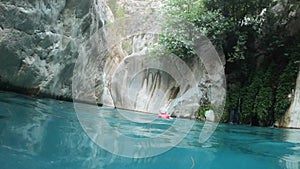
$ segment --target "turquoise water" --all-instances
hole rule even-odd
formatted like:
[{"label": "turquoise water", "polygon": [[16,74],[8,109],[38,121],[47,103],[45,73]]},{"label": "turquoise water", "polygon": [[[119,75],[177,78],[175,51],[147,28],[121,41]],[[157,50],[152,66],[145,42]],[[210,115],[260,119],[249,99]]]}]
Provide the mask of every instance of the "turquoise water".
[{"label": "turquoise water", "polygon": [[[199,122],[195,122],[193,128],[188,134],[177,146],[162,154],[153,157],[136,159],[123,157],[113,154],[101,148],[91,140],[81,127],[77,117],[72,103],[47,99],[39,99],[17,94],[4,92],[0,92],[0,168],[5,169],[121,169],[234,169],[300,169],[300,130],[285,129],[265,128],[220,124],[217,129],[207,142],[201,144],[198,142],[200,133],[203,123]],[[131,137],[147,137],[146,133],[151,131],[151,134],[160,134],[173,124],[173,120],[155,120],[152,125],[129,122],[114,114],[116,110],[106,109],[107,114],[105,117],[110,124]],[[94,119],[91,115],[91,120]]]}]

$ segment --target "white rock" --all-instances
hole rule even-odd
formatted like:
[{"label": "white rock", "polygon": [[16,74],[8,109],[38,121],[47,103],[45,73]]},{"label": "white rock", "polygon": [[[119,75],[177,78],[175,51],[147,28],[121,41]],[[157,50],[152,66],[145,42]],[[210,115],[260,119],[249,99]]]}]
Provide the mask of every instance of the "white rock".
[{"label": "white rock", "polygon": [[215,121],[215,117],[214,112],[213,110],[209,110],[205,112],[205,116],[207,121]]}]

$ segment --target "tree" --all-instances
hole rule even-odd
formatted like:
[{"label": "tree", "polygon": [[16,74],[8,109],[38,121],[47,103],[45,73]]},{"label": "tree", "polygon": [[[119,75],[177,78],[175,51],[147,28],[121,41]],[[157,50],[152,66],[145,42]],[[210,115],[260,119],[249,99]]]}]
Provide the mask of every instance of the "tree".
[{"label": "tree", "polygon": [[[271,125],[284,114],[290,103],[287,97],[294,85],[299,67],[300,58],[299,51],[299,33],[292,36],[287,32],[286,26],[292,18],[290,13],[299,8],[299,1],[295,0],[280,1],[268,0],[170,0],[166,5],[167,7],[166,13],[169,18],[171,23],[177,19],[188,22],[211,40],[218,50],[223,50],[226,58],[226,68],[228,92],[227,97],[227,110],[234,109],[237,105],[237,100],[242,99],[242,108],[241,119],[243,123],[258,125]],[[188,25],[182,25],[175,29],[169,29],[167,36],[161,37],[161,43],[174,53],[183,58],[193,57],[195,55],[189,46],[191,42],[185,41],[181,41],[173,37],[181,35],[182,29]],[[280,11],[276,11],[273,6],[280,3],[284,8]]]}]

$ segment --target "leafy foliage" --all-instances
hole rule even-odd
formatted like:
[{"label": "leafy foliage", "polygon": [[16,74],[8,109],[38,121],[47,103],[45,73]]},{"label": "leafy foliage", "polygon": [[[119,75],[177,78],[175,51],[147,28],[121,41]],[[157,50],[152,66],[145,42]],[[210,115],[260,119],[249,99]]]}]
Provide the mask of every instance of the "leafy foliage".
[{"label": "leafy foliage", "polygon": [[[295,0],[279,1],[267,0],[172,0],[166,4],[167,8],[166,15],[170,18],[170,22],[175,21],[188,21],[192,25],[178,24],[176,29],[169,29],[167,35],[161,38],[161,43],[174,53],[183,58],[193,57],[196,54],[190,49],[191,42],[184,39],[189,39],[189,34],[183,31],[190,26],[195,27],[199,32],[208,37],[219,50],[223,50],[226,58],[226,68],[228,92],[227,97],[226,108],[227,112],[233,109],[237,112],[238,100],[242,100],[241,107],[241,122],[247,124],[268,126],[273,124],[275,120],[281,119],[291,102],[289,98],[287,97],[295,86],[296,76],[299,71],[300,53],[299,55],[300,47],[299,33],[291,36],[285,27],[293,17],[290,13],[299,8],[299,1]],[[202,116],[202,110],[197,116]],[[223,118],[227,118],[225,114]]]},{"label": "leafy foliage", "polygon": [[278,121],[285,112],[288,108],[291,102],[291,98],[288,97],[290,94],[292,98],[293,90],[294,86],[295,88],[295,81],[297,74],[299,71],[300,55],[298,51],[300,51],[300,43],[296,43],[298,44],[294,47],[290,48],[288,53],[290,54],[291,60],[282,73],[279,78],[279,82],[278,87],[276,91],[276,95],[275,112],[275,117]]},{"label": "leafy foliage", "polygon": [[210,104],[206,104],[202,106],[201,106],[197,114],[196,119],[201,120],[205,119],[205,112],[211,109],[211,105]]}]

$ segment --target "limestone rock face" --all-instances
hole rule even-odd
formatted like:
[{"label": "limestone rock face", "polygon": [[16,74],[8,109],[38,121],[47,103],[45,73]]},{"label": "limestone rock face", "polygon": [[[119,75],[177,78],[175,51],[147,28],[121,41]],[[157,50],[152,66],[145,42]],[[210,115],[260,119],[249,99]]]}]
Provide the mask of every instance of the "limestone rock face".
[{"label": "limestone rock face", "polygon": [[10,86],[21,88],[35,94],[41,93],[46,95],[61,96],[67,98],[71,98],[71,88],[73,69],[78,54],[77,49],[79,44],[90,36],[93,32],[104,24],[108,18],[106,5],[103,1],[97,0],[62,0],[58,1],[48,0],[43,1],[33,0],[29,1],[9,0],[0,1],[0,81],[2,88]]},{"label": "limestone rock face", "polygon": [[115,18],[120,17],[137,15],[144,14],[156,13],[160,11],[162,11],[164,0],[120,0],[116,1],[107,1],[108,4],[114,14]]},{"label": "limestone rock face", "polygon": [[[182,59],[175,57],[163,57],[149,56],[147,52],[150,48],[157,44],[158,38],[155,22],[159,22],[159,17],[154,18],[148,17],[144,19],[138,18],[142,15],[158,14],[163,2],[159,0],[124,1],[84,0],[62,0],[58,1],[50,0],[41,1],[37,0],[24,1],[14,0],[5,0],[0,2],[0,88],[16,87],[33,94],[40,95],[48,95],[78,100],[138,111],[158,113],[160,108],[167,108],[169,112],[178,117],[194,118],[202,102],[218,103],[222,101],[225,92],[218,89],[223,87],[224,77],[220,74],[211,72],[224,72],[222,64],[217,64],[212,60],[202,60],[198,57]],[[200,50],[196,52],[203,56],[218,55],[211,52],[211,45],[203,43]],[[139,19],[122,22],[117,21],[123,17],[135,17]],[[123,34],[123,38],[116,38]],[[210,63],[204,66],[203,62]],[[133,34],[130,30],[136,30]]]},{"label": "limestone rock face", "polygon": [[[157,19],[149,16],[144,19],[128,18],[120,21],[116,20],[112,25],[108,25],[106,30],[100,30],[86,43],[79,53],[78,60],[74,70],[73,93],[76,100],[86,101],[112,107],[152,113],[159,113],[159,109],[163,108],[167,108],[168,112],[178,117],[193,117],[199,108],[201,99],[207,99],[207,85],[210,81],[204,66],[198,57],[185,59],[185,61],[174,55],[168,54],[164,55],[159,51],[151,50],[152,45],[156,44],[158,39],[156,35],[150,33],[159,26]],[[102,34],[106,34],[106,43],[101,43],[101,39],[97,38]]]},{"label": "limestone rock face", "polygon": [[298,9],[290,13],[291,16],[293,16],[293,18],[287,25],[287,29],[291,35],[293,35],[297,36],[296,34],[298,33],[299,35],[300,29],[300,9]]},{"label": "limestone rock face", "polygon": [[205,116],[206,120],[211,121],[215,121],[214,112],[211,110],[209,110],[205,112]]},{"label": "limestone rock face", "polygon": [[297,80],[296,85],[296,87],[292,103],[289,109],[286,113],[284,117],[280,123],[279,125],[280,127],[295,128],[300,128],[300,73],[299,71]]}]

